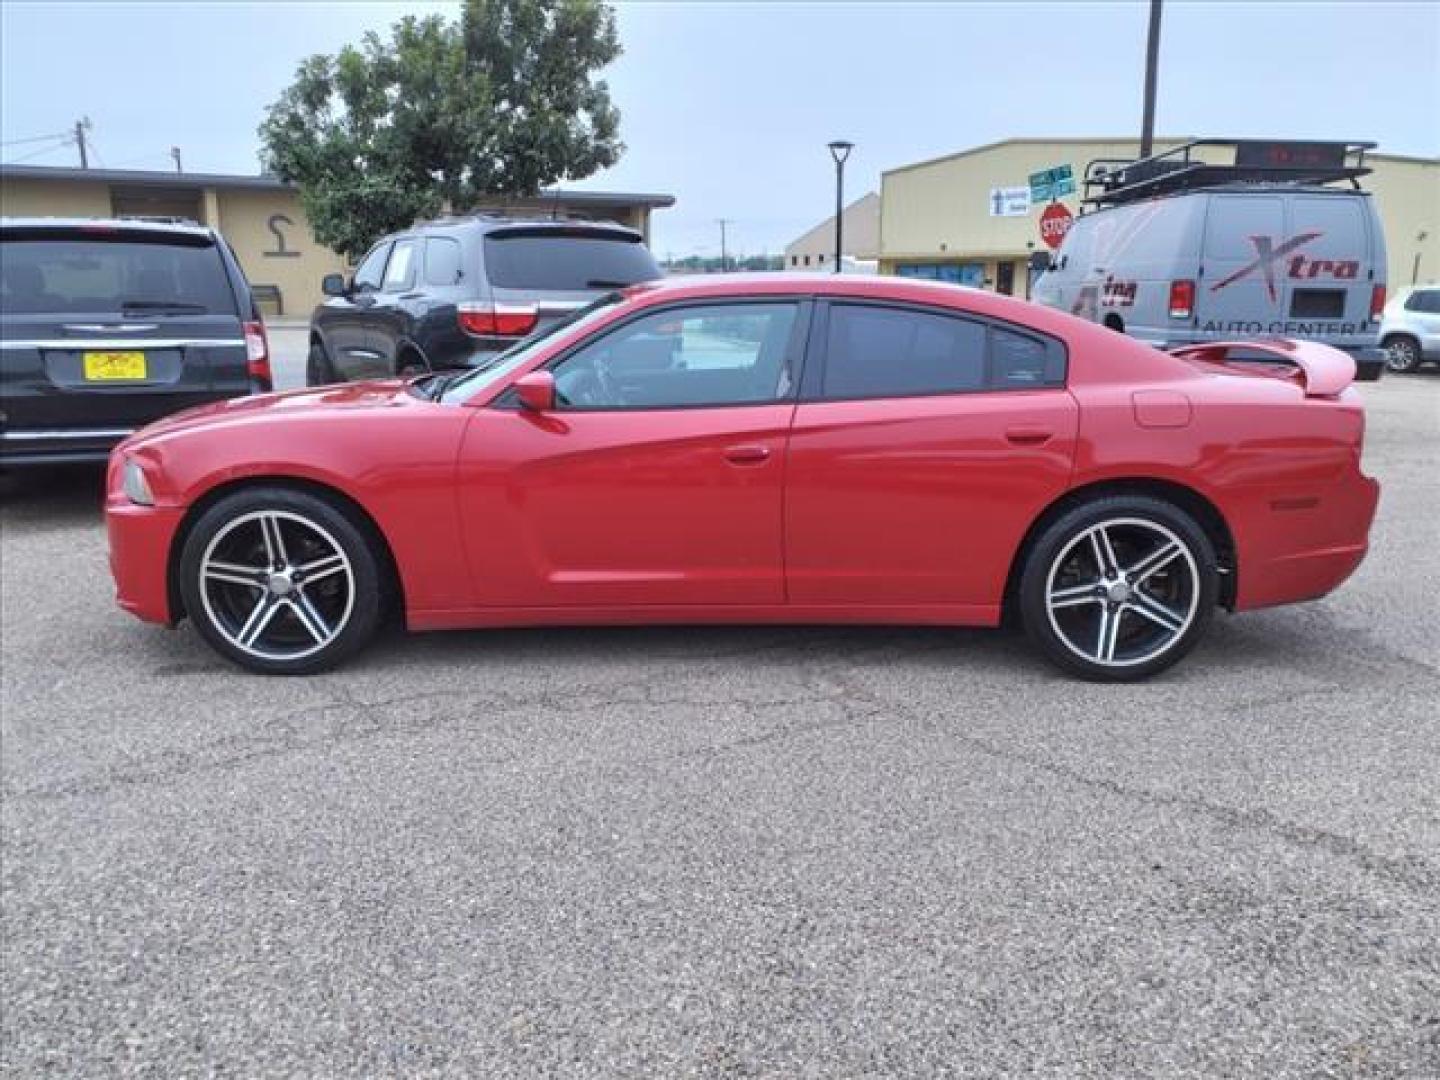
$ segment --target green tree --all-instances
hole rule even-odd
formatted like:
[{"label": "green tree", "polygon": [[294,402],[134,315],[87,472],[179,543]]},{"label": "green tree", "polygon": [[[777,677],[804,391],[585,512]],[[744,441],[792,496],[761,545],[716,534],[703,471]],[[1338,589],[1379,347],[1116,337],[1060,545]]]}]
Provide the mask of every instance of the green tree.
[{"label": "green tree", "polygon": [[300,63],[294,83],[271,105],[259,130],[264,168],[299,186],[302,203],[318,240],[353,258],[383,234],[445,209],[467,210],[486,198],[531,195],[556,181],[580,179],[616,162],[624,148],[618,137],[619,114],[597,72],[621,54],[612,11],[598,0],[466,0],[458,25],[439,16],[406,17],[393,26],[388,43],[372,31],[334,56],[314,55]]}]

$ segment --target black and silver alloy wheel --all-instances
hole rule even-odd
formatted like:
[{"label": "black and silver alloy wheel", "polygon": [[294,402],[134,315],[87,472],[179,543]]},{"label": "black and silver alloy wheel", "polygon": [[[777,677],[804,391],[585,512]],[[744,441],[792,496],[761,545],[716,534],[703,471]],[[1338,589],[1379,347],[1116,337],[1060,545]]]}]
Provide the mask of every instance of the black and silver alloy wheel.
[{"label": "black and silver alloy wheel", "polygon": [[206,616],[236,649],[264,660],[298,660],[314,654],[336,639],[348,621],[354,606],[354,575],[350,563],[337,541],[317,524],[289,511],[256,511],[233,519],[212,538],[201,561],[201,590]]},{"label": "black and silver alloy wheel", "polygon": [[1193,557],[1174,533],[1160,524],[1134,517],[1105,520],[1079,534],[1052,562],[1045,592],[1049,622],[1056,635],[1071,649],[1091,662],[1118,667],[1144,663],[1176,644],[1194,619],[1199,594],[1198,576]]},{"label": "black and silver alloy wheel", "polygon": [[1158,500],[1139,496],[1107,498],[1071,511],[1047,528],[1033,546],[1021,583],[1022,610],[1028,632],[1060,666],[1091,679],[1118,681],[1142,678],[1174,663],[1197,641],[1213,611],[1219,584],[1213,548],[1200,526],[1179,508]]},{"label": "black and silver alloy wheel", "polygon": [[252,489],[227,497],[205,512],[189,535],[182,555],[180,584],[186,610],[205,639],[221,653],[252,670],[281,674],[307,673],[329,667],[369,639],[378,623],[381,609],[381,568],[363,524],[330,500],[307,492],[284,489]]}]

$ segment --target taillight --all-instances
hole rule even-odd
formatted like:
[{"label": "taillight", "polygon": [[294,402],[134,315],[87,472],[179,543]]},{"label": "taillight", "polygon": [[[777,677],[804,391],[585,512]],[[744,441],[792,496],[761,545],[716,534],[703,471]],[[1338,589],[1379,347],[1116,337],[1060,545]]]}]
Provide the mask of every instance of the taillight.
[{"label": "taillight", "polygon": [[1168,313],[1171,319],[1184,319],[1192,317],[1194,308],[1195,292],[1195,283],[1191,280],[1176,280],[1171,282],[1169,294]]},{"label": "taillight", "polygon": [[1378,284],[1372,287],[1370,310],[1370,320],[1377,321],[1382,320],[1386,299],[1386,285]]},{"label": "taillight", "polygon": [[273,388],[273,378],[267,337],[263,321],[248,321],[243,324],[244,339],[246,347],[248,375],[259,391],[268,392]]},{"label": "taillight", "polygon": [[535,305],[513,304],[488,304],[467,302],[458,305],[458,319],[461,329],[471,335],[488,336],[522,337],[532,332],[538,320],[538,309]]}]

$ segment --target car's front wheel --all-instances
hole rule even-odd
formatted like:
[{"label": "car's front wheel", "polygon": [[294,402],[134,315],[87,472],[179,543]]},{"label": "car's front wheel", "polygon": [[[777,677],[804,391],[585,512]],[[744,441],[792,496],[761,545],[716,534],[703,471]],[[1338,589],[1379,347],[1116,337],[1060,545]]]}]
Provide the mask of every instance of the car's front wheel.
[{"label": "car's front wheel", "polygon": [[1422,361],[1422,357],[1418,341],[1408,336],[1398,335],[1386,339],[1384,346],[1386,354],[1386,364],[1390,371],[1398,373],[1409,373],[1418,369]]},{"label": "car's front wheel", "polygon": [[1181,659],[1203,635],[1216,605],[1219,577],[1215,547],[1193,517],[1170,503],[1146,496],[1101,497],[1065,512],[1043,530],[1031,548],[1022,575],[1019,600],[1027,633],[1049,658],[1066,671],[1097,681],[1133,681],[1155,674]]},{"label": "car's front wheel", "polygon": [[307,674],[333,666],[363,646],[374,635],[383,609],[383,565],[363,524],[349,511],[321,496],[287,488],[256,487],[228,495],[203,512],[186,539],[177,573],[185,610],[207,642],[222,655],[246,668],[266,674]]}]

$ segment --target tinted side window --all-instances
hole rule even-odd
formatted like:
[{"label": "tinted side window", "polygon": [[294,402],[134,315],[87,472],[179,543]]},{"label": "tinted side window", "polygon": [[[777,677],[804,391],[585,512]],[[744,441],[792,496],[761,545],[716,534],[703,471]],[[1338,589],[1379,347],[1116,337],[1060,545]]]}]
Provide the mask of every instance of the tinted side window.
[{"label": "tinted side window", "polygon": [[558,397],[563,406],[571,409],[616,410],[732,405],[769,402],[789,397],[793,384],[789,365],[792,337],[799,309],[795,302],[712,305],[660,311],[639,318],[585,346],[561,362],[554,370]]},{"label": "tinted side window", "polygon": [[418,246],[417,241],[410,239],[396,242],[393,252],[386,268],[383,285],[386,291],[398,291],[409,287],[414,281],[414,257]]},{"label": "tinted side window", "polygon": [[425,280],[427,284],[435,286],[450,286],[458,283],[460,279],[461,259],[461,245],[456,239],[431,237],[425,240]]},{"label": "tinted side window", "polygon": [[830,308],[821,396],[828,398],[896,397],[963,392],[985,388],[986,325],[966,319],[903,309],[839,304]]},{"label": "tinted side window", "polygon": [[992,389],[1027,389],[1064,386],[1065,377],[1064,353],[1060,346],[1049,341],[993,326],[990,333],[990,371],[989,384]]},{"label": "tinted side window", "polygon": [[1416,311],[1424,313],[1440,313],[1440,290],[1433,290],[1422,289],[1413,291],[1404,305],[1406,310]]},{"label": "tinted side window", "polygon": [[391,247],[390,242],[381,242],[363,260],[355,273],[353,285],[355,291],[375,290],[380,287],[386,260]]}]

